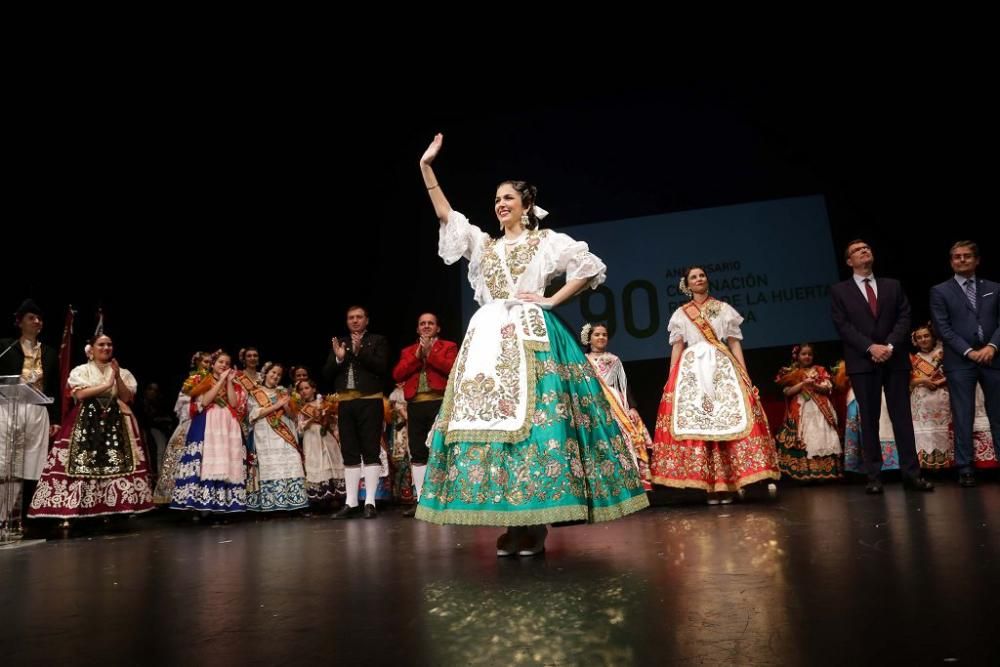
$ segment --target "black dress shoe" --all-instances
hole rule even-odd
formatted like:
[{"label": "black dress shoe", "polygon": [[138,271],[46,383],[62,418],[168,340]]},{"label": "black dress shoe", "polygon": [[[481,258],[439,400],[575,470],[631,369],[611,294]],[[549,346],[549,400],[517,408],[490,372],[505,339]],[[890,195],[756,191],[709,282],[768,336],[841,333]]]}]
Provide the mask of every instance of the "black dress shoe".
[{"label": "black dress shoe", "polygon": [[960,473],[959,478],[959,484],[961,487],[970,488],[976,486],[976,481],[974,473],[968,472],[970,473]]},{"label": "black dress shoe", "polygon": [[362,510],[361,506],[356,506],[352,507],[345,504],[342,508],[331,516],[331,519],[337,520],[344,519],[352,519],[362,516]]},{"label": "black dress shoe", "polygon": [[914,490],[926,492],[933,491],[934,485],[927,480],[921,477],[904,477],[903,482],[904,488]]},{"label": "black dress shoe", "polygon": [[376,507],[371,504],[365,504],[363,513],[364,519],[376,519],[377,515]]},{"label": "black dress shoe", "polygon": [[881,481],[877,480],[870,480],[866,486],[865,490],[866,494],[870,494],[875,495],[883,493],[883,487]]},{"label": "black dress shoe", "polygon": [[414,504],[403,510],[402,515],[404,517],[414,517],[416,510],[416,504]]}]

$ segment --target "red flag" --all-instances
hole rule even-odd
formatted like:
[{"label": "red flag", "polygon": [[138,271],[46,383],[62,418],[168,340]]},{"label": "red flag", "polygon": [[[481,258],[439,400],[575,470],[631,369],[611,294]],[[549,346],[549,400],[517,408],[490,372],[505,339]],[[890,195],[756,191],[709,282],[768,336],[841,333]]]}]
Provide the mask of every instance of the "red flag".
[{"label": "red flag", "polygon": [[72,402],[69,395],[68,378],[72,363],[72,349],[73,327],[75,312],[70,304],[67,311],[63,334],[59,352],[60,391],[62,395],[61,410],[61,422],[64,421],[70,409]]}]

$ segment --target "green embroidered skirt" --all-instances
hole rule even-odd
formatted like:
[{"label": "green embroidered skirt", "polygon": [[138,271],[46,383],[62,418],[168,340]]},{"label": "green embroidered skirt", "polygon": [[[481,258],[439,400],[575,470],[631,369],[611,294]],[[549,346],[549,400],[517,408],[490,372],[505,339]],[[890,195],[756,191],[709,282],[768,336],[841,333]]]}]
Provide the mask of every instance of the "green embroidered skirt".
[{"label": "green embroidered skirt", "polygon": [[[527,409],[527,436],[515,442],[492,440],[490,431],[477,431],[470,440],[465,430],[461,439],[448,438],[448,425],[456,400],[456,377],[462,377],[463,357],[461,353],[449,379],[442,408],[433,432],[426,478],[415,517],[438,524],[518,526],[570,521],[598,522],[616,519],[649,506],[625,438],[619,429],[592,368],[573,337],[558,318],[544,310],[549,349],[525,349],[527,371],[534,385]],[[474,381],[462,382],[457,391],[475,391]],[[466,351],[471,328],[462,349]]]}]

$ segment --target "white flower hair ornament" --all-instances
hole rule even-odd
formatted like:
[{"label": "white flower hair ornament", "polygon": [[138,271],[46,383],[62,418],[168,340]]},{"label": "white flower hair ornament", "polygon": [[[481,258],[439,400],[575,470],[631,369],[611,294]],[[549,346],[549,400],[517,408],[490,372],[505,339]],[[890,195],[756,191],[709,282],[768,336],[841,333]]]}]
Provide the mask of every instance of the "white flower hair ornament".
[{"label": "white flower hair ornament", "polygon": [[678,286],[679,291],[689,297],[692,296],[692,291],[687,285],[686,281],[686,277],[681,277]]}]

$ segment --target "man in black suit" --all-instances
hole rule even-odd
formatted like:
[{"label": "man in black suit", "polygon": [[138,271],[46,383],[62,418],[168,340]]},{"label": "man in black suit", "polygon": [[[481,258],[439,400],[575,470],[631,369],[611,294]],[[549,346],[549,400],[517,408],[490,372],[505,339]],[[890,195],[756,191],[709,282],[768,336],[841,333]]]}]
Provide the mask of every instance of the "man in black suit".
[{"label": "man in black suit", "polygon": [[833,321],[844,343],[845,364],[857,399],[861,422],[862,451],[868,477],[866,493],[882,494],[880,476],[882,460],[878,426],[881,410],[881,396],[884,391],[898,449],[904,486],[922,491],[932,491],[933,485],[921,477],[916,451],[909,395],[910,362],[906,347],[910,331],[910,306],[899,281],[886,278],[875,278],[872,272],[874,257],[872,250],[865,241],[858,239],[849,243],[845,251],[846,264],[854,271],[851,279],[832,285],[831,292]]},{"label": "man in black suit", "polygon": [[[347,322],[350,338],[342,341],[334,336],[332,340],[332,349],[323,371],[325,379],[332,382],[339,399],[338,418],[340,438],[345,468],[346,502],[343,508],[332,516],[336,519],[354,518],[363,515],[367,519],[376,518],[375,497],[379,479],[381,438],[384,428],[383,390],[389,362],[388,344],[385,337],[367,332],[369,320],[367,310],[360,306],[351,306],[347,312]],[[363,511],[358,502],[358,488],[362,473],[362,462],[366,493],[366,501]]]},{"label": "man in black suit", "polygon": [[977,277],[975,273],[979,263],[978,245],[967,240],[954,243],[950,251],[950,260],[954,276],[932,288],[930,294],[931,313],[935,328],[944,343],[944,371],[947,378],[955,437],[955,463],[959,470],[959,482],[962,487],[972,487],[976,484],[973,469],[973,434],[976,385],[982,385],[995,449],[1000,450],[1000,356],[997,351],[1000,340],[1000,284]]}]

